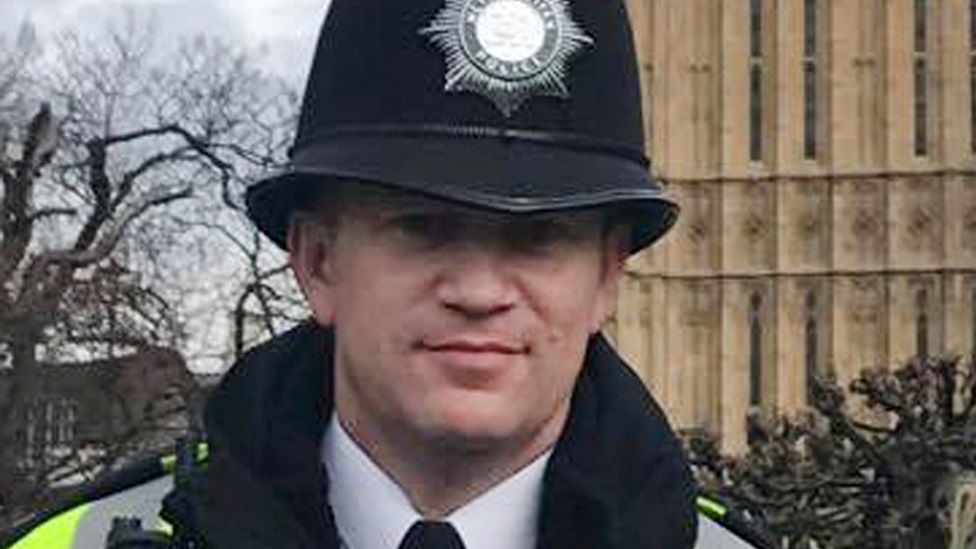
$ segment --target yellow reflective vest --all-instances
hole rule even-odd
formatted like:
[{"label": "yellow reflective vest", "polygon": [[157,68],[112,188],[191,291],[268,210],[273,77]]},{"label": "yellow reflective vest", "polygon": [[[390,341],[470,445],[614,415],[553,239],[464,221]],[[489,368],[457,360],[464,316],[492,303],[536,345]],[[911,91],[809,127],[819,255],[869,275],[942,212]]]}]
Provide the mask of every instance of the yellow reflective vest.
[{"label": "yellow reflective vest", "polygon": [[[172,529],[158,516],[163,498],[173,487],[173,475],[167,475],[98,500],[81,504],[58,514],[37,526],[11,545],[9,549],[100,549],[106,546],[106,542],[114,517],[140,518],[143,528],[168,532]],[[739,534],[734,533],[727,521],[727,510],[720,502],[701,496],[698,500],[699,517],[698,536],[695,549],[754,549],[764,545],[751,543]]]},{"label": "yellow reflective vest", "polygon": [[[138,519],[144,529],[169,533],[172,529],[159,516],[163,499],[173,488],[176,457],[172,454],[163,454],[139,460],[121,470],[108,473],[92,483],[81,488],[73,498],[53,512],[40,513],[25,520],[12,531],[0,536],[0,543],[10,549],[98,549],[104,547],[115,518]],[[207,456],[207,444],[198,444],[195,457],[197,463],[205,463]]]}]

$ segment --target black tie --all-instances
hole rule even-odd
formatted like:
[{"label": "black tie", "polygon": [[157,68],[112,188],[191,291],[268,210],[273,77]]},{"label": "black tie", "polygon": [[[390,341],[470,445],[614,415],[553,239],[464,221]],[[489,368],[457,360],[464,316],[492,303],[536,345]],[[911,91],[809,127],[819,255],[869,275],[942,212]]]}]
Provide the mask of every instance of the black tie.
[{"label": "black tie", "polygon": [[466,549],[458,533],[450,523],[435,521],[417,521],[410,528],[399,545],[399,549]]}]

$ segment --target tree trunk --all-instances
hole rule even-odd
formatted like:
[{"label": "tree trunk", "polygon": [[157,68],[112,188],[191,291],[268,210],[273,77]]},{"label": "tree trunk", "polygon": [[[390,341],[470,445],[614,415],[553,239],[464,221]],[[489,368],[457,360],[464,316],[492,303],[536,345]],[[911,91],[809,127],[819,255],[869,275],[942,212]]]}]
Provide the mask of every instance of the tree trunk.
[{"label": "tree trunk", "polygon": [[14,332],[7,335],[13,368],[9,376],[9,383],[4,392],[4,402],[0,402],[0,416],[6,419],[0,423],[0,440],[17,442],[0,445],[0,500],[4,505],[4,514],[8,515],[7,519],[14,518],[20,510],[16,508],[17,503],[25,503],[25,497],[36,488],[34,480],[22,476],[19,466],[26,450],[18,433],[24,426],[28,408],[38,396],[40,388],[36,350],[37,336],[28,332]]}]

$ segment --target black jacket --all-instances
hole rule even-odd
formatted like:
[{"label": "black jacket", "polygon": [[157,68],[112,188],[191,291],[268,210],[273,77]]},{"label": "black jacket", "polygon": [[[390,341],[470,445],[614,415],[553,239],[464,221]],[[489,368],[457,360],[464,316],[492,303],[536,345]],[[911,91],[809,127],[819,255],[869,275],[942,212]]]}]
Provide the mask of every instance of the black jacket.
[{"label": "black jacket", "polygon": [[[209,468],[197,479],[169,496],[165,515],[204,537],[208,546],[219,548],[339,548],[337,533],[326,498],[328,480],[320,459],[320,442],[332,408],[332,332],[306,323],[255,349],[236,364],[211,396],[205,418],[211,446]],[[658,407],[639,380],[601,337],[591,340],[583,369],[575,387],[569,419],[545,472],[538,549],[677,549],[693,547],[697,528],[696,487],[679,444]]]}]

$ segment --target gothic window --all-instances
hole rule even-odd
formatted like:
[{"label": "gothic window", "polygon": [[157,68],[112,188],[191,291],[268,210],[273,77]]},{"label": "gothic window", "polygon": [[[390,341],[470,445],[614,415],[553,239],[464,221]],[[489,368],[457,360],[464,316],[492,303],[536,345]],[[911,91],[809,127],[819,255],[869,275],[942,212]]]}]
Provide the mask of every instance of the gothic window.
[{"label": "gothic window", "polygon": [[67,399],[59,399],[53,403],[55,407],[54,420],[50,428],[54,441],[54,446],[68,445],[73,444],[75,437],[75,428],[77,420],[77,406],[74,401]]},{"label": "gothic window", "polygon": [[915,143],[914,150],[916,156],[926,156],[928,152],[928,78],[927,74],[928,30],[927,0],[915,0],[914,25],[914,102]]},{"label": "gothic window", "polygon": [[804,55],[803,59],[804,89],[804,157],[808,159],[816,159],[817,151],[817,23],[817,0],[804,0]]},{"label": "gothic window", "polygon": [[750,0],[750,55],[754,58],[762,58],[762,34],[763,36],[762,27],[763,23],[762,16],[762,0]]},{"label": "gothic window", "polygon": [[761,161],[763,153],[762,148],[762,70],[761,63],[753,63],[750,70],[750,160],[755,161]]},{"label": "gothic window", "polygon": [[969,28],[970,50],[976,50],[976,0],[969,0]]},{"label": "gothic window", "polygon": [[971,88],[970,93],[970,99],[971,117],[970,121],[971,129],[971,148],[974,153],[976,153],[976,48],[970,54],[970,84]]},{"label": "gothic window", "polygon": [[970,101],[971,149],[976,154],[976,0],[969,0],[969,40],[970,62]]},{"label": "gothic window", "polygon": [[53,428],[56,424],[56,416],[58,411],[57,404],[54,400],[48,400],[43,403],[43,443],[45,448],[50,448],[54,446],[56,442],[55,435],[57,431]]},{"label": "gothic window", "polygon": [[928,32],[927,21],[927,0],[914,0],[914,51],[917,53],[924,53],[927,48],[927,36]]},{"label": "gothic window", "polygon": [[21,424],[17,430],[17,441],[23,449],[25,464],[31,465],[45,458],[50,451],[72,444],[75,440],[77,420],[77,403],[71,399],[59,398],[44,398],[27,405],[23,410],[21,416]]},{"label": "gothic window", "polygon": [[916,321],[916,355],[922,357],[928,356],[929,352],[929,328],[928,305],[928,295],[926,289],[920,289],[916,295],[917,320]]},{"label": "gothic window", "polygon": [[915,156],[926,156],[928,153],[927,134],[927,79],[926,74],[927,68],[924,56],[916,55],[914,74],[915,92]]},{"label": "gothic window", "polygon": [[762,301],[761,296],[757,293],[752,295],[750,302],[749,318],[749,403],[752,408],[759,408],[762,402],[762,320],[761,315]]},{"label": "gothic window", "polygon": [[762,0],[750,0],[750,53],[749,80],[750,84],[749,103],[750,161],[761,161],[763,156],[763,139],[762,134],[763,120],[763,33]]},{"label": "gothic window", "polygon": [[22,418],[22,425],[23,455],[25,463],[29,466],[33,465],[40,456],[38,437],[38,420],[36,412],[36,407],[32,404],[28,404],[23,411]]},{"label": "gothic window", "polygon": [[804,0],[804,57],[811,57],[816,55],[817,46],[816,41],[817,27],[816,8],[817,0]]},{"label": "gothic window", "polygon": [[817,315],[817,307],[815,292],[811,291],[807,294],[805,308],[805,332],[804,336],[805,352],[805,363],[806,381],[808,397],[812,395],[813,382],[820,371],[818,363],[819,337],[819,329]]},{"label": "gothic window", "polygon": [[971,309],[972,309],[971,327],[972,337],[972,364],[976,367],[976,287],[974,287],[972,293]]}]

